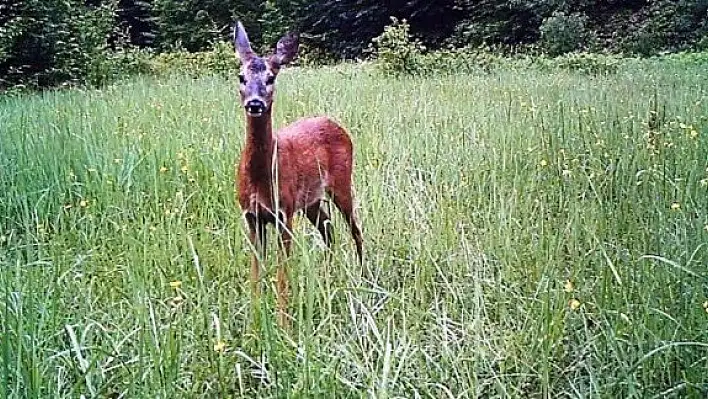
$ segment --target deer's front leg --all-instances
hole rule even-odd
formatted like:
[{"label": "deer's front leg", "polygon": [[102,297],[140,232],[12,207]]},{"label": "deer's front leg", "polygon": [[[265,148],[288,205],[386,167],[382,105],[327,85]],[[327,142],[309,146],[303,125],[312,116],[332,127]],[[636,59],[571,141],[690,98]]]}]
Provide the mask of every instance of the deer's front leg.
[{"label": "deer's front leg", "polygon": [[278,322],[281,327],[285,327],[289,326],[289,317],[287,313],[289,290],[289,285],[287,269],[287,265],[291,250],[292,238],[292,214],[284,214],[282,223],[279,227],[280,233],[280,240],[281,246],[278,255],[277,283],[278,318]]},{"label": "deer's front leg", "polygon": [[251,289],[254,301],[258,300],[260,293],[260,261],[265,262],[266,252],[266,225],[262,219],[257,216],[247,212],[246,217],[249,240],[254,249],[252,257],[250,277]]}]

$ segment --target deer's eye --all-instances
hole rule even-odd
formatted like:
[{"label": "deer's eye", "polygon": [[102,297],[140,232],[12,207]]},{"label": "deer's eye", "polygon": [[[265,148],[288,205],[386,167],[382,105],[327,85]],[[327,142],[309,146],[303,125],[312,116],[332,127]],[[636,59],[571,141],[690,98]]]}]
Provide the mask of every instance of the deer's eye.
[{"label": "deer's eye", "polygon": [[246,83],[246,79],[244,75],[240,74],[238,77],[241,84],[245,84]]},{"label": "deer's eye", "polygon": [[273,85],[275,81],[275,77],[273,74],[266,79],[266,85]]}]

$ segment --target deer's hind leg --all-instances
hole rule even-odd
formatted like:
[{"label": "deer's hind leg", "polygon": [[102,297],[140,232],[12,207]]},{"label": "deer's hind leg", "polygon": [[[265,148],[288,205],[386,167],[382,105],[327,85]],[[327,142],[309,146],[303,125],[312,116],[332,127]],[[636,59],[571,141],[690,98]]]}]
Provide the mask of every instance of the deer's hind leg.
[{"label": "deer's hind leg", "polygon": [[330,249],[333,242],[333,229],[331,223],[331,219],[329,214],[323,205],[323,201],[318,201],[305,209],[305,214],[308,219],[318,230],[326,246]]},{"label": "deer's hind leg", "polygon": [[360,264],[363,264],[363,240],[361,230],[354,209],[354,197],[350,184],[342,184],[344,185],[335,186],[330,188],[329,193],[333,201],[348,223],[352,237],[355,243],[358,259]]}]

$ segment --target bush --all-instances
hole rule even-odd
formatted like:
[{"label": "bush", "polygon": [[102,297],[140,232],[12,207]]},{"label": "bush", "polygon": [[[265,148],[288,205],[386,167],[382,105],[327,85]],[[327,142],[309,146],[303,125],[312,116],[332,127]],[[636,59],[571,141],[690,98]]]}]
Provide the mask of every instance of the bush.
[{"label": "bush", "polygon": [[666,61],[683,66],[689,66],[708,65],[708,51],[701,52],[681,52],[670,54],[654,58],[657,60]]},{"label": "bush", "polygon": [[582,13],[567,14],[560,12],[555,12],[549,17],[544,19],[540,28],[542,45],[549,55],[554,56],[563,54],[583,49],[587,46],[590,36],[587,29],[588,17]]},{"label": "bush", "polygon": [[701,38],[696,44],[696,46],[695,46],[698,51],[708,51],[708,33],[707,35]]},{"label": "bush", "polygon": [[681,0],[652,0],[643,11],[633,31],[626,35],[620,46],[623,51],[644,56],[649,56],[668,51],[674,52],[684,50],[695,46],[700,42],[702,30],[705,29],[705,19],[707,15],[706,1],[702,6],[697,1]]},{"label": "bush", "polygon": [[585,73],[590,74],[607,74],[616,73],[624,59],[618,56],[593,53],[576,52],[562,55],[554,58],[542,57],[538,57],[532,62],[543,69],[558,69]]},{"label": "bush", "polygon": [[96,86],[101,86],[126,77],[142,74],[149,74],[153,73],[151,59],[152,55],[149,51],[139,49],[132,47],[126,47],[112,52],[107,52],[101,56],[95,58],[90,65],[87,72],[86,82],[91,85]]},{"label": "bush", "polygon": [[385,27],[382,34],[372,39],[372,44],[371,49],[376,59],[376,64],[378,68],[386,74],[396,75],[403,74],[415,74],[421,72],[421,58],[424,48],[420,42],[412,38],[410,34],[410,27],[406,20],[398,20],[392,17],[392,24]]},{"label": "bush", "polygon": [[337,60],[334,55],[319,47],[313,46],[307,43],[300,43],[298,54],[298,56],[292,64],[300,66],[313,66],[328,65],[336,63]]},{"label": "bush", "polygon": [[486,48],[476,48],[470,47],[445,49],[425,53],[425,48],[420,42],[411,37],[409,24],[404,20],[400,21],[392,17],[392,24],[384,28],[384,32],[372,40],[371,50],[374,54],[377,68],[387,75],[413,75],[432,74],[463,73],[484,70],[488,70],[501,63],[502,57],[494,54]]},{"label": "bush", "polygon": [[158,75],[163,75],[175,73],[180,73],[189,75],[195,77],[212,74],[216,74],[227,76],[233,74],[238,70],[239,62],[231,44],[226,42],[216,42],[211,51],[190,53],[186,51],[181,51],[166,53],[161,53],[154,57],[152,61],[151,72]]},{"label": "bush", "polygon": [[3,14],[0,21],[0,89],[18,86],[34,88],[67,84],[82,84],[87,83],[97,62],[106,57],[110,50],[106,42],[113,29],[114,3],[109,3],[95,7],[86,5],[81,0],[52,1],[31,0],[23,1],[11,0],[2,5]]},{"label": "bush", "polygon": [[472,73],[482,71],[489,71],[499,66],[503,65],[506,61],[502,56],[495,54],[488,49],[480,47],[480,48],[467,47],[465,48],[441,50],[427,53],[420,56],[419,65],[419,72],[431,74],[450,73]]}]

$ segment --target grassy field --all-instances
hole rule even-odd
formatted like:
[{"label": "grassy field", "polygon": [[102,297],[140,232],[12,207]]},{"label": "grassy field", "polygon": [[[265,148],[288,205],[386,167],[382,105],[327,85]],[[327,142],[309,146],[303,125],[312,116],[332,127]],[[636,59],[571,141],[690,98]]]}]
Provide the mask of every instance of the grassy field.
[{"label": "grassy field", "polygon": [[260,311],[254,314],[248,282],[250,252],[235,197],[233,167],[244,141],[244,122],[233,80],[218,78],[137,79],[99,90],[68,90],[0,99],[0,397],[436,397],[707,397],[708,385],[708,79],[707,67],[683,67],[658,62],[599,77],[563,72],[500,70],[489,74],[387,79],[360,65],[285,71],[279,79],[274,122],[277,127],[304,116],[328,113],[350,129],[356,145],[355,181],[365,240],[367,274],[356,264],[354,248],[339,214],[335,220],[336,242],[332,264],[326,264],[320,238],[303,217],[297,220],[291,267],[293,331],[280,331],[274,317],[274,264],[268,265]]}]

